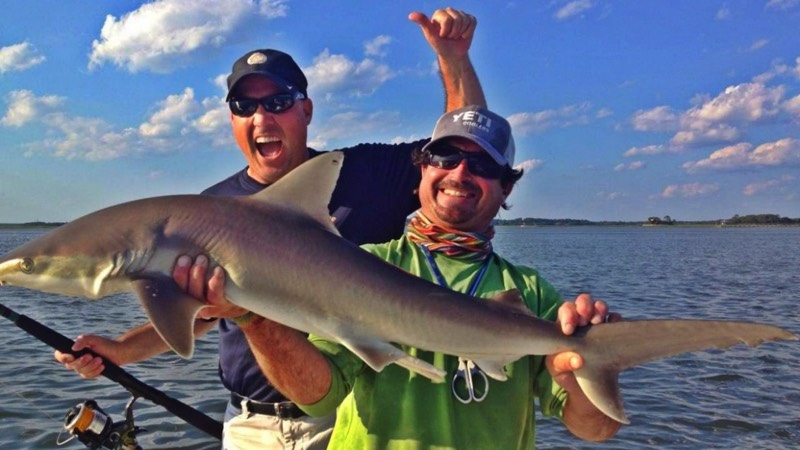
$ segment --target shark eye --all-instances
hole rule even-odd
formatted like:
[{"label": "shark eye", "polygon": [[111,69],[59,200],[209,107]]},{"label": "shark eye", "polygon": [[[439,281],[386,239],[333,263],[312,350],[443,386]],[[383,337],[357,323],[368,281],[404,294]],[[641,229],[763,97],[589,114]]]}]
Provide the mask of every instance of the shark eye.
[{"label": "shark eye", "polygon": [[22,272],[28,274],[29,274],[33,271],[34,267],[34,263],[32,259],[30,258],[23,258],[19,263],[19,267]]}]

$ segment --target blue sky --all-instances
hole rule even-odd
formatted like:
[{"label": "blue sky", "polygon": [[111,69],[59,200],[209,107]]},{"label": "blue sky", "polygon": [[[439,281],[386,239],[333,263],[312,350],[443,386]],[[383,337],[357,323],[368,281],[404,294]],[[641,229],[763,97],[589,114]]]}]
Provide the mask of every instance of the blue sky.
[{"label": "blue sky", "polygon": [[414,2],[263,0],[183,0],[91,2],[62,0],[28,2],[4,1],[0,27],[0,222],[66,221],[108,205],[149,196],[197,192],[244,166],[230,131],[222,84],[232,62],[249,49],[271,47],[290,52],[307,74],[316,110],[308,140],[317,149],[332,149],[361,142],[405,141],[429,135],[444,103],[433,54],[407,13],[417,10],[427,13],[449,4],[477,15],[479,23],[471,54],[491,108],[511,121],[517,145],[517,163],[527,169],[501,217],[567,218],[597,220],[637,220],[668,215],[677,220],[709,220],[760,212],[800,218],[800,0],[611,1],[601,0]]}]

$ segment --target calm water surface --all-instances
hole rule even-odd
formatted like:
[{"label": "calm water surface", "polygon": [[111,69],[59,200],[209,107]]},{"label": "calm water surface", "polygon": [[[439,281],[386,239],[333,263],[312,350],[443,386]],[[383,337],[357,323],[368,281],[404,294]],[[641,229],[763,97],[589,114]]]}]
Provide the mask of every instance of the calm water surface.
[{"label": "calm water surface", "polygon": [[[627,318],[683,318],[757,320],[778,325],[800,334],[800,263],[800,228],[792,228],[498,227],[495,242],[497,251],[516,263],[535,267],[568,298],[585,291],[604,299]],[[555,419],[538,419],[537,449],[800,449],[800,342],[766,344],[754,349],[741,345],[729,350],[696,353],[650,363],[623,373],[621,383],[631,424],[606,444],[589,444],[571,437]],[[0,321],[0,340],[6,345],[0,363],[0,449],[85,448],[76,441],[60,447],[56,444],[66,410],[91,397],[118,421],[128,397],[124,390],[108,380],[81,380],[55,363],[50,349],[5,321]],[[97,302],[47,295],[8,287],[0,289],[0,302],[71,337],[86,332],[114,336],[145,320],[134,298],[124,294]],[[136,377],[220,420],[227,397],[217,378],[216,338],[213,332],[200,341],[193,360],[186,361],[170,354],[126,368]],[[143,448],[215,449],[220,444],[150,402],[140,399],[135,410],[137,424],[149,430],[139,438]],[[0,254],[38,235],[40,231],[0,231]]]}]

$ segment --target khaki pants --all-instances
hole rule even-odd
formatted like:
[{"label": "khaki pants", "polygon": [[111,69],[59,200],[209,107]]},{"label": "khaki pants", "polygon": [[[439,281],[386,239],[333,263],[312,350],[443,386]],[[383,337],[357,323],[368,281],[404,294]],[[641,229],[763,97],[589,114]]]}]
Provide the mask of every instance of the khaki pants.
[{"label": "khaki pants", "polygon": [[[275,416],[255,414],[250,415],[248,411],[242,409],[240,414],[234,416],[225,422],[224,426],[222,446],[223,450],[248,450],[263,449],[286,450],[326,450],[335,420],[335,415],[316,417],[305,416],[297,419],[282,419]],[[234,406],[229,404],[226,416],[230,413]]]}]

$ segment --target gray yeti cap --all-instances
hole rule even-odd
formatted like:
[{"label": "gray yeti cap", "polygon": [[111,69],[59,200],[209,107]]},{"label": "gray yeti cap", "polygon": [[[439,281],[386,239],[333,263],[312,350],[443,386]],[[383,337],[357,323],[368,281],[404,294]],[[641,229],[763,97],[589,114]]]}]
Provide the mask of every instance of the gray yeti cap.
[{"label": "gray yeti cap", "polygon": [[431,141],[423,147],[423,152],[432,145],[442,140],[454,137],[467,138],[480,146],[501,166],[513,167],[515,152],[515,147],[510,125],[504,118],[480,106],[471,105],[457,110],[448,112],[441,116],[434,129]]}]

